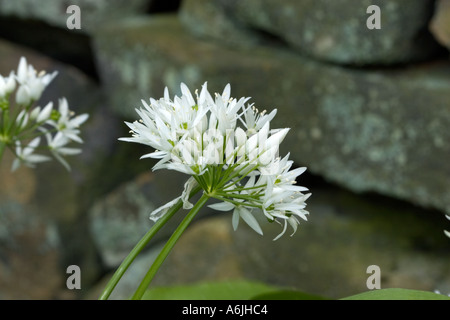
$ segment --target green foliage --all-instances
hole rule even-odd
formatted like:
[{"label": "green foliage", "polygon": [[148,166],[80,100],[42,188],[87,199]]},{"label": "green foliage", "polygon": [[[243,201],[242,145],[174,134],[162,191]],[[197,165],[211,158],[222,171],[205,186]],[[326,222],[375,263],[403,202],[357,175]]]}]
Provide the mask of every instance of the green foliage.
[{"label": "green foliage", "polygon": [[274,291],[257,295],[251,298],[251,300],[329,300],[327,298],[298,291],[290,290],[276,290],[278,291]]},{"label": "green foliage", "polygon": [[243,280],[232,280],[234,281],[212,282],[205,282],[189,285],[184,285],[165,287],[155,287],[146,291],[142,298],[145,300],[248,300],[256,296],[275,291],[280,288],[260,283]]},{"label": "green foliage", "polygon": [[[146,291],[143,297],[144,300],[329,300],[328,298],[299,291],[286,289],[257,282],[242,280],[232,280],[234,281],[210,282],[203,282],[194,284],[163,287],[155,287]],[[341,300],[450,300],[448,296],[425,291],[396,288],[389,288],[369,291],[340,299]]]},{"label": "green foliage", "polygon": [[341,300],[450,300],[448,296],[425,291],[414,290],[398,288],[390,288],[388,289],[381,289],[364,292],[359,294],[344,298]]}]

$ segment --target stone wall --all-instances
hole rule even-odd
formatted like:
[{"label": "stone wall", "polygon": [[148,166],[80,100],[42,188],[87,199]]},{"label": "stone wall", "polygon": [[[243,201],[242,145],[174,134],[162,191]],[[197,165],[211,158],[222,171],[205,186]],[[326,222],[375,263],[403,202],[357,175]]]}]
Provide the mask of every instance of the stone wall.
[{"label": "stone wall", "polygon": [[[207,80],[209,89],[219,91],[230,82],[233,97],[250,96],[259,109],[279,109],[273,125],[293,128],[281,148],[290,152],[297,165],[309,167],[302,184],[310,187],[313,195],[309,203],[310,218],[294,237],[271,243],[278,230],[269,224],[262,226],[267,237],[262,238],[243,226],[233,233],[229,215],[212,216],[206,209],[195,222],[155,279],[157,285],[237,278],[247,278],[336,298],[366,290],[367,266],[378,263],[383,273],[382,285],[450,292],[449,255],[450,243],[442,231],[449,229],[443,214],[450,213],[450,85],[450,1],[400,0],[325,1],[313,0],[210,0],[64,1],[0,0],[0,75],[15,67],[21,54],[40,69],[61,71],[44,98],[66,95],[70,104],[92,114],[84,137],[85,143],[83,155],[73,160],[74,171],[69,176],[56,163],[12,174],[1,165],[0,211],[0,298],[93,298],[104,283],[98,280],[118,265],[126,253],[151,225],[147,215],[151,210],[178,195],[185,177],[171,172],[150,172],[151,162],[138,160],[143,148],[118,142],[117,138],[128,134],[123,120],[134,120],[141,100],[161,96],[166,85],[174,95],[183,81],[193,90]],[[135,282],[178,221],[179,216],[136,263],[136,269],[128,277]],[[83,290],[76,292],[65,289],[65,267],[71,264],[80,265],[83,277]],[[81,29],[67,29],[67,6],[75,4],[81,9]],[[381,11],[381,29],[367,29],[369,5],[377,5]],[[130,291],[127,278],[115,298],[126,298]],[[35,272],[30,263],[41,266]]]}]

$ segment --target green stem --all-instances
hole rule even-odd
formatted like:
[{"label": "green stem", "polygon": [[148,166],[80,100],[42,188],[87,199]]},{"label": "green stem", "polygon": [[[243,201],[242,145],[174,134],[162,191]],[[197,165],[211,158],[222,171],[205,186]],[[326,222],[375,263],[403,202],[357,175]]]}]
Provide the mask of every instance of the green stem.
[{"label": "green stem", "polygon": [[3,117],[2,126],[3,126],[2,129],[3,129],[2,132],[5,137],[8,133],[9,123],[9,109],[7,109],[2,112],[2,119]]},{"label": "green stem", "polygon": [[[221,189],[222,188],[229,182],[236,177],[240,175],[243,170],[247,168],[250,164],[251,163],[247,163],[238,171],[233,173],[232,171],[229,173],[222,176],[222,180],[218,183],[217,188],[217,189]],[[243,179],[247,174],[255,169],[256,168],[251,168],[246,174],[246,175],[242,175],[240,179],[238,181],[234,182],[233,181],[231,185],[235,184],[239,181]],[[233,168],[233,169],[238,167],[240,165],[235,165]]]},{"label": "green stem", "polygon": [[132,298],[134,300],[140,300],[147,289],[150,283],[153,279],[156,273],[168,255],[173,247],[195,216],[207,201],[210,197],[206,194],[203,194],[201,198],[197,202],[177,228],[167,242],[155,260],[142,281],[139,286]]},{"label": "green stem", "polygon": [[[227,198],[216,193],[215,194],[210,197],[212,197],[218,200],[226,202],[229,202],[237,206],[244,204],[242,202],[235,201],[229,198]],[[261,204],[257,204],[248,202],[244,205],[247,207],[251,206],[249,207],[261,208]]]},{"label": "green stem", "polygon": [[[143,249],[153,237],[162,227],[165,223],[169,221],[172,216],[182,207],[182,201],[180,200],[164,215],[155,223],[149,231],[145,234],[128,255],[123,261],[114,274],[106,286],[99,298],[99,300],[107,300],[117,284],[122,277],[125,272],[137,256]],[[197,186],[190,194],[190,198],[202,189]]]}]

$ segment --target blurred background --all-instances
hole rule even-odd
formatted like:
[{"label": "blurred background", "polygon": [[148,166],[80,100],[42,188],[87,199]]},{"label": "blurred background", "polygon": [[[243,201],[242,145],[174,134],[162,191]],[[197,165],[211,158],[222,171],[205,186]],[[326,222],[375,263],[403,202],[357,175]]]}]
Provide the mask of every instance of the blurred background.
[{"label": "blurred background", "polygon": [[[301,224],[296,234],[272,241],[282,227],[262,221],[264,234],[262,238],[242,222],[235,233],[231,228],[231,215],[203,210],[177,244],[155,278],[154,286],[246,279],[334,298],[339,298],[365,291],[369,265],[381,267],[381,288],[396,287],[450,293],[450,240],[442,232],[450,227],[445,215],[450,213],[450,1],[446,0],[339,0],[130,0],[0,0],[0,74],[5,76],[15,69],[22,55],[38,70],[59,72],[42,97],[42,105],[65,96],[76,113],[89,112],[90,118],[82,129],[83,154],[68,159],[73,169],[70,173],[55,161],[10,173],[11,154],[6,154],[0,169],[0,299],[96,299],[114,270],[151,225],[149,212],[179,195],[187,176],[172,171],[151,172],[152,162],[138,158],[149,151],[145,147],[116,140],[129,134],[124,122],[136,120],[141,99],[162,98],[165,85],[176,95],[182,81],[193,91],[207,81],[210,92],[220,92],[230,82],[233,97],[249,96],[259,110],[279,109],[272,127],[292,127],[282,146],[282,154],[289,152],[297,166],[308,166],[308,171],[299,177],[298,183],[309,188],[313,195],[308,201],[309,221]],[[183,217],[181,212],[141,254],[111,297],[119,299],[129,297],[161,246]],[[69,290],[66,286],[68,265],[81,267],[81,290]],[[380,29],[368,29],[369,5],[380,7]],[[80,10],[80,29],[67,27],[76,18],[68,6],[77,5]]]}]

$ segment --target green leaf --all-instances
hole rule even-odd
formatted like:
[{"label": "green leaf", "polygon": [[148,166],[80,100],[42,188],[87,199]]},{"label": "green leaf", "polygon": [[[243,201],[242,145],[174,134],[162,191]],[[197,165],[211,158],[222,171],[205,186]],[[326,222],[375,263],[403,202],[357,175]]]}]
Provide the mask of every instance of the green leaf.
[{"label": "green leaf", "polygon": [[161,287],[155,287],[146,291],[142,298],[146,300],[248,300],[252,297],[277,290],[279,288],[261,283],[243,280],[236,280],[232,281],[212,282],[205,282],[189,285],[185,285]]},{"label": "green leaf", "polygon": [[255,296],[250,299],[252,300],[329,300],[327,298],[311,294],[293,290],[276,290],[278,291],[274,291],[260,294]]},{"label": "green leaf", "polygon": [[340,300],[450,300],[448,296],[431,292],[398,288],[391,288],[387,289],[380,289],[369,291],[344,298]]}]

